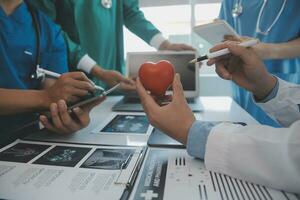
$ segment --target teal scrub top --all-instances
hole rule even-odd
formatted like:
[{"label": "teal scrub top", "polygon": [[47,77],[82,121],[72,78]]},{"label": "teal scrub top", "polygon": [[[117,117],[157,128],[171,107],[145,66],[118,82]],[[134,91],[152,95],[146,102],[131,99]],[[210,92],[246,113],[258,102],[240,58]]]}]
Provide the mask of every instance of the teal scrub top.
[{"label": "teal scrub top", "polygon": [[[239,17],[235,18],[232,15],[232,10],[237,0],[223,0],[219,18],[226,20],[240,35],[252,37],[260,39],[260,41],[268,43],[280,43],[289,41],[300,37],[300,0],[288,0],[282,14],[277,22],[267,36],[256,32],[256,25],[259,13],[263,3],[263,0],[242,0],[243,12]],[[273,60],[266,60],[265,63],[269,72],[287,81],[295,83],[300,83],[300,58],[295,59]],[[274,126],[278,126],[279,125],[270,118],[258,107],[254,103],[249,92],[248,92],[234,84],[233,83],[232,90],[234,99],[245,109],[261,123]],[[279,12],[283,4],[284,0],[269,0],[262,14],[260,26],[262,31],[266,30],[272,24]]]},{"label": "teal scrub top", "polygon": [[[40,82],[29,77],[36,71],[35,61],[37,53],[36,44],[36,37],[35,30],[30,13],[26,4],[22,3],[10,16],[7,16],[0,6],[0,88],[7,89],[17,89],[21,90],[34,89],[39,89],[40,85]],[[60,29],[53,23],[51,19],[41,12],[37,12],[37,19],[40,25],[41,35],[40,33],[41,46],[40,53],[41,59],[40,66],[45,69],[59,73],[63,73],[67,72],[66,47]],[[36,119],[36,113],[20,113],[20,114],[0,116],[0,145],[17,138],[17,133],[12,134],[13,131]]]},{"label": "teal scrub top", "polygon": [[[131,31],[149,44],[153,37],[160,32],[153,24],[146,20],[143,13],[139,8],[138,0],[112,0],[112,7],[108,9],[103,6],[100,0],[33,0],[34,4],[54,19],[62,28],[65,32],[68,43],[69,55],[69,61],[72,66],[76,66],[78,62],[82,57],[86,53],[98,63],[101,66],[106,69],[119,71],[123,73],[125,72],[124,65],[124,46],[123,29],[124,25]],[[94,80],[98,84],[102,84],[98,80]]]}]

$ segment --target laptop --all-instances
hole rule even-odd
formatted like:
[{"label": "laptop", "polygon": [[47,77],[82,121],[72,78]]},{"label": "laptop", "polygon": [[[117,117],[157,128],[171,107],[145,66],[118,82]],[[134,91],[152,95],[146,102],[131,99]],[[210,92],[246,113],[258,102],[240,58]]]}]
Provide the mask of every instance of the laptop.
[{"label": "laptop", "polygon": [[[203,111],[203,107],[199,100],[199,68],[198,63],[194,64],[189,64],[189,62],[197,57],[197,53],[192,51],[182,51],[178,52],[170,51],[157,51],[155,52],[133,52],[127,53],[127,57],[126,70],[127,76],[132,77],[137,77],[139,69],[142,64],[146,62],[158,62],[161,60],[167,60],[172,63],[175,68],[176,73],[180,74],[185,96],[186,97],[190,107],[194,112],[199,112]],[[112,107],[113,111],[124,112],[142,112],[143,110],[140,100],[137,94],[131,94],[126,94],[117,104]],[[171,91],[167,91],[167,94],[171,94]]]}]

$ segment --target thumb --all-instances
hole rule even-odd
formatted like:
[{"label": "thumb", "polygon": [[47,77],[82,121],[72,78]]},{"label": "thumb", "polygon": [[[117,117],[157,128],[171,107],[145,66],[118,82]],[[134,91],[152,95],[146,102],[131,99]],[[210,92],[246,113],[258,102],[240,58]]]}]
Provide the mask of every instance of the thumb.
[{"label": "thumb", "polygon": [[185,101],[185,98],[182,85],[180,79],[180,75],[177,73],[175,76],[172,87],[173,87],[173,99],[176,101],[181,101],[183,98]]}]

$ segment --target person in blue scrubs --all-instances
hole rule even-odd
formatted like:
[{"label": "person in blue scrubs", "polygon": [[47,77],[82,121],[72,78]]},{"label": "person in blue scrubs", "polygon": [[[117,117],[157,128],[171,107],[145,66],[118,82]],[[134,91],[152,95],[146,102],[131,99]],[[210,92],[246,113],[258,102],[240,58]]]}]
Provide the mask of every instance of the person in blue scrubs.
[{"label": "person in blue scrubs", "polygon": [[[69,133],[74,132],[86,126],[89,122],[89,111],[94,105],[82,108],[75,108],[73,111],[75,117],[71,117],[67,110],[66,103],[76,101],[95,89],[88,78],[84,74],[80,72],[67,73],[67,64],[66,47],[61,32],[55,24],[46,16],[40,12],[34,11],[38,23],[40,27],[40,49],[37,53],[37,36],[32,14],[29,9],[29,4],[25,3],[21,0],[0,0],[0,144],[2,145],[14,139],[18,136],[15,130],[39,118],[36,112],[50,109],[51,113],[52,121],[48,120],[45,116],[40,116],[40,121],[44,126],[52,131],[60,133]],[[57,80],[47,78],[43,82],[31,77],[36,71],[36,57],[40,53],[40,67],[58,73],[66,73]],[[29,129],[37,128],[36,124]]]},{"label": "person in blue scrubs", "polygon": [[[300,78],[299,74],[300,70],[300,1],[296,0],[283,0],[265,1],[265,5],[263,0],[253,0],[249,1],[245,0],[223,0],[219,18],[225,20],[236,30],[239,35],[244,36],[258,38],[261,42],[255,49],[259,56],[265,60],[265,64],[269,72],[284,80],[295,83],[300,83]],[[250,93],[239,87],[233,83],[232,88],[233,96],[234,100],[238,103],[261,123],[274,126],[279,126],[275,122],[264,113],[261,109],[256,106],[251,98]]]}]

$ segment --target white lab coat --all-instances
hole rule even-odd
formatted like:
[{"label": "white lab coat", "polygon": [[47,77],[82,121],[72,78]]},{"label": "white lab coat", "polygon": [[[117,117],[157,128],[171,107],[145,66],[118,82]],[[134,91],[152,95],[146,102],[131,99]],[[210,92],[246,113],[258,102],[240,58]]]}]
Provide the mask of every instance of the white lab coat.
[{"label": "white lab coat", "polygon": [[282,80],[278,79],[279,83],[279,89],[276,97],[266,103],[257,104],[285,128],[276,128],[260,125],[252,125],[244,126],[226,123],[223,123],[213,128],[208,138],[206,147],[205,162],[207,169],[232,176],[241,179],[278,189],[284,190],[289,192],[300,193],[300,114],[299,110],[300,104],[300,86],[288,83]]}]

